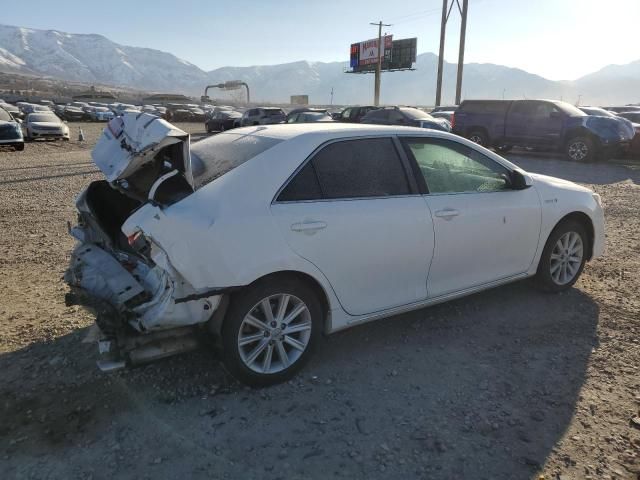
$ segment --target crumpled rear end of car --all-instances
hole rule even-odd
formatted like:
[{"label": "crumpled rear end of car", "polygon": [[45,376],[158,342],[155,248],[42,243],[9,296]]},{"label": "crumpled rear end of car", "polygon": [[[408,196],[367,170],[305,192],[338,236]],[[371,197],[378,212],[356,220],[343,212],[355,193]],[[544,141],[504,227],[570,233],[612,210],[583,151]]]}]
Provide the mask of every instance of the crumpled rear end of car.
[{"label": "crumpled rear end of car", "polygon": [[194,327],[206,323],[220,304],[221,296],[218,292],[197,290],[173,267],[166,254],[151,238],[146,238],[143,231],[137,231],[126,237],[121,227],[132,214],[145,206],[159,207],[179,201],[192,193],[189,158],[189,135],[163,120],[149,114],[127,114],[110,121],[92,153],[95,162],[107,179],[94,182],[77,197],[78,224],[68,231],[77,240],[65,278],[70,288],[66,303],[83,305],[95,313],[100,335],[101,368],[107,370],[157,358],[193,348],[195,344]]}]

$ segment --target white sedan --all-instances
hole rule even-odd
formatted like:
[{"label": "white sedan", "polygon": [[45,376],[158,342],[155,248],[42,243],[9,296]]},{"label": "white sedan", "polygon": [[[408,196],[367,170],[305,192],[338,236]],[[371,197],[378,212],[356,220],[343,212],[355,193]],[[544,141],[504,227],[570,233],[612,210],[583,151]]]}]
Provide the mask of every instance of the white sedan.
[{"label": "white sedan", "polygon": [[68,301],[93,306],[101,332],[102,369],[118,368],[193,348],[196,338],[209,331],[219,339],[225,365],[239,380],[252,385],[266,385],[288,379],[305,363],[321,335],[530,277],[543,289],[554,293],[572,287],[587,261],[604,253],[604,220],[599,196],[586,188],[564,180],[528,173],[488,150],[452,134],[416,128],[347,124],[302,124],[247,127],[226,132],[189,145],[189,136],[165,121],[148,115],[126,115],[110,122],[92,155],[107,180],[93,182],[78,198],[79,224],[70,231],[78,240],[66,278],[72,289]]}]

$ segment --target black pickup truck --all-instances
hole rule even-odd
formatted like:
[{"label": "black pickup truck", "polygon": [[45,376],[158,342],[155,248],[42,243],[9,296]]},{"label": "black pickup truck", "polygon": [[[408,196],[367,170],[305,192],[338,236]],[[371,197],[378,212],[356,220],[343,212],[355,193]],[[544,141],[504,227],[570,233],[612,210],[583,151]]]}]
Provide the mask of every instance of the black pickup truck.
[{"label": "black pickup truck", "polygon": [[560,101],[538,100],[465,100],[455,112],[452,124],[453,133],[463,136],[486,147],[492,147],[501,152],[507,152],[514,146],[525,147],[543,150],[563,151],[570,160],[583,162],[601,158],[607,158],[627,150],[635,133],[631,125],[621,119],[608,117],[590,116],[570,104]]}]

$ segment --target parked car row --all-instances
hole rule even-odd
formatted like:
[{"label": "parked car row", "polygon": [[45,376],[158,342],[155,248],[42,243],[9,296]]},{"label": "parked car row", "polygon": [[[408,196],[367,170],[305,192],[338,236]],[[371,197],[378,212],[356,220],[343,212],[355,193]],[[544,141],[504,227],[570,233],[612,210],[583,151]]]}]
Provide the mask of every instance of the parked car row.
[{"label": "parked car row", "polygon": [[0,105],[0,147],[13,147],[14,150],[19,151],[24,150],[24,142],[42,138],[47,139],[56,139],[69,140],[69,127],[55,114],[51,110],[45,111],[37,111],[27,114],[24,120],[13,116],[12,114]]},{"label": "parked car row", "polygon": [[442,131],[451,131],[451,126],[447,118],[436,118],[424,111],[416,108],[395,106],[391,107],[355,106],[347,108],[340,112],[331,113],[326,109],[307,107],[296,108],[285,114],[283,109],[276,107],[260,107],[248,109],[242,113],[236,112],[232,115],[229,111],[212,113],[205,122],[205,127],[208,133],[215,131],[221,131],[242,126],[263,125],[282,123],[331,123],[335,122],[414,126],[434,129]]}]

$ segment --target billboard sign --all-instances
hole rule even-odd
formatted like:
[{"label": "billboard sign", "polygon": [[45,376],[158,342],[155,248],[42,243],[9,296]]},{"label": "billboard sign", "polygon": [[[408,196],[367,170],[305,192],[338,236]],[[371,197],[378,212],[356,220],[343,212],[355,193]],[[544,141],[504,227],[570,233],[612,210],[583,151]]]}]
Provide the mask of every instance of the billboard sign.
[{"label": "billboard sign", "polygon": [[[373,39],[360,43],[359,62],[359,65],[377,64],[379,55],[378,39]],[[382,41],[384,48],[384,53],[392,49],[392,35],[382,37]]]},{"label": "billboard sign", "polygon": [[[382,61],[382,70],[395,70],[410,69],[416,61],[417,51],[417,38],[413,38],[397,40],[392,40],[392,36],[384,36],[384,55]],[[378,51],[377,46],[377,39],[352,44],[350,52],[350,67],[354,73],[363,73],[375,71]]]},{"label": "billboard sign", "polygon": [[393,43],[392,35],[382,37],[383,50],[378,48],[378,38],[356,43],[351,45],[350,60],[350,64],[351,68],[357,68],[367,65],[371,65],[375,66],[378,62],[379,55],[382,54],[383,60],[391,56],[391,51]]}]

